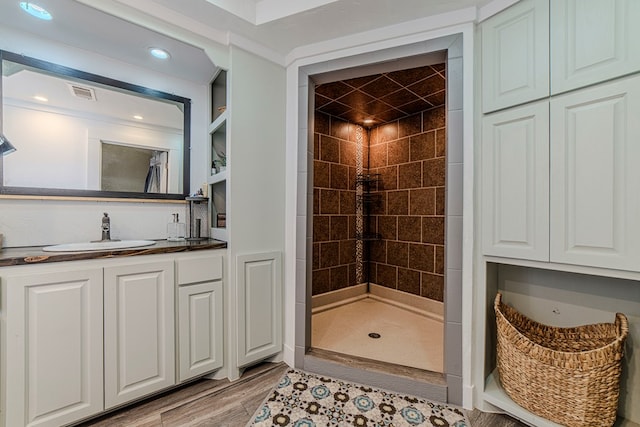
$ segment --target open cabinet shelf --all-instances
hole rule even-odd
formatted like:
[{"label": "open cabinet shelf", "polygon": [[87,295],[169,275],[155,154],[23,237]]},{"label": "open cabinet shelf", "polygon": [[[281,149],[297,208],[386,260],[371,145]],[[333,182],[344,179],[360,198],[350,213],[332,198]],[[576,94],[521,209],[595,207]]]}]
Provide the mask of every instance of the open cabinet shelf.
[{"label": "open cabinet shelf", "polygon": [[228,241],[229,235],[226,225],[228,179],[230,175],[227,164],[229,143],[228,139],[227,128],[230,112],[227,107],[228,94],[227,87],[227,71],[221,69],[211,83],[211,117],[212,121],[208,129],[210,136],[209,163],[210,168],[207,181],[209,188],[210,200],[209,209],[211,229],[210,233],[211,237],[219,240]]}]

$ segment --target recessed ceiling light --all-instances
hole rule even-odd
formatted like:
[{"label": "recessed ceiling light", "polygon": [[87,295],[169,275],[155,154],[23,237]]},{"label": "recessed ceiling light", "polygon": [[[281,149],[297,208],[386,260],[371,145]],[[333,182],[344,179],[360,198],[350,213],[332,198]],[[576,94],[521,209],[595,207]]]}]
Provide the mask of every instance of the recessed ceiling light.
[{"label": "recessed ceiling light", "polygon": [[44,8],[34,3],[28,2],[20,2],[20,7],[26,12],[35,17],[39,19],[46,20],[52,20],[52,15]]},{"label": "recessed ceiling light", "polygon": [[370,124],[374,123],[374,119],[366,119],[362,122],[365,124]]},{"label": "recessed ceiling light", "polygon": [[151,47],[153,48],[149,48],[149,51],[152,56],[159,59],[165,60],[170,58],[170,54],[165,50],[160,48],[155,48]]},{"label": "recessed ceiling light", "polygon": [[139,115],[134,115],[133,118],[137,120],[143,120],[143,116]]},{"label": "recessed ceiling light", "polygon": [[48,98],[47,98],[43,96],[37,95],[33,97],[36,100],[43,102],[48,102]]}]

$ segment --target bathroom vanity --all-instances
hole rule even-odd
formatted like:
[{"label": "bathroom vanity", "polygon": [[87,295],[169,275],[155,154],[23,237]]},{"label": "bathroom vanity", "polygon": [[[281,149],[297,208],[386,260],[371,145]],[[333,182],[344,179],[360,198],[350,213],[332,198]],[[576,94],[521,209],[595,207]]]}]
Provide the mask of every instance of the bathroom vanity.
[{"label": "bathroom vanity", "polygon": [[223,366],[225,341],[223,296],[226,243],[212,240],[203,242],[158,242],[154,246],[118,251],[45,254],[35,247],[0,250],[0,340],[1,351],[0,426],[60,426],[78,421],[204,375],[213,373]]}]

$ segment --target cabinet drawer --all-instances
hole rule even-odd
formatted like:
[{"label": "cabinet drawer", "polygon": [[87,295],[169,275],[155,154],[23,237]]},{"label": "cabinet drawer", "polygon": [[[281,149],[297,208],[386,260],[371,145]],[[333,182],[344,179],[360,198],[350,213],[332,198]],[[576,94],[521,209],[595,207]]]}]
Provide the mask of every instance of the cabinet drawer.
[{"label": "cabinet drawer", "polygon": [[207,281],[218,280],[222,279],[223,275],[222,259],[222,255],[206,255],[208,256],[192,257],[177,260],[177,278],[178,285],[182,285]]}]

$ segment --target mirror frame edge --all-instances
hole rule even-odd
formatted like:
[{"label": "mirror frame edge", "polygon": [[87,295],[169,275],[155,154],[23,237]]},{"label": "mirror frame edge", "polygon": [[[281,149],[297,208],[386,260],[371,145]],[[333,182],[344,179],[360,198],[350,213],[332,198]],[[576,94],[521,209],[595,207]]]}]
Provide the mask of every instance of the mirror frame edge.
[{"label": "mirror frame edge", "polygon": [[[31,57],[0,49],[0,76],[2,69],[2,64],[5,59],[52,73],[57,75],[80,79],[132,92],[149,97],[159,98],[183,104],[183,132],[182,193],[156,193],[91,190],[27,187],[10,187],[4,185],[4,176],[3,159],[0,155],[0,195],[43,196],[76,197],[115,199],[172,200],[184,200],[190,193],[191,126],[191,99],[142,86],[61,65]],[[3,127],[3,97],[2,82],[0,82],[0,131]]]}]

